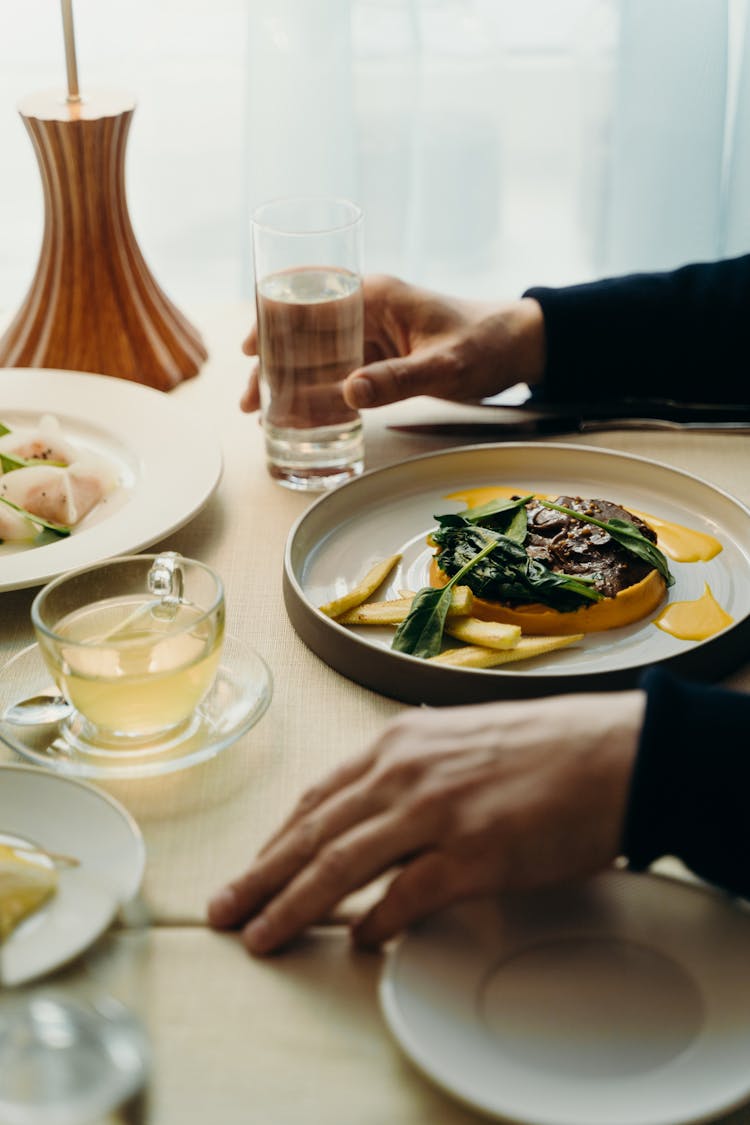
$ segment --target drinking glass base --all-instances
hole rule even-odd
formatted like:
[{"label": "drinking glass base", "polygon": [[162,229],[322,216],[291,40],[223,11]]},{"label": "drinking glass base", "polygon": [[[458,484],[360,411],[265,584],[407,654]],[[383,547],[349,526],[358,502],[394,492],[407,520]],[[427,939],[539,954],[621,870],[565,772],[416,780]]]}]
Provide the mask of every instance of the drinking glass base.
[{"label": "drinking glass base", "polygon": [[364,462],[360,461],[343,469],[292,470],[273,464],[269,462],[268,469],[270,477],[283,486],[296,491],[323,492],[330,490],[361,474],[364,468]]},{"label": "drinking glass base", "polygon": [[364,467],[364,450],[361,420],[356,420],[345,424],[305,429],[279,428],[264,422],[268,471],[271,477],[283,486],[294,490],[322,492],[332,489],[361,474]]},{"label": "drinking glass base", "polygon": [[9,997],[0,1007],[0,1119],[8,1125],[74,1125],[98,1119],[126,1103],[142,1086],[150,1068],[150,1046],[140,1021],[116,1001],[103,995],[89,1003],[52,988]]}]

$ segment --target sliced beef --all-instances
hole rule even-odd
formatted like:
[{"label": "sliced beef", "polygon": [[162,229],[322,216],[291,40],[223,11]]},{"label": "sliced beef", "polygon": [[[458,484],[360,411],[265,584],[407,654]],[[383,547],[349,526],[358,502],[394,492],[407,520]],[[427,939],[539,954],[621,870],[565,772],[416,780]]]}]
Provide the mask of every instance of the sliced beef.
[{"label": "sliced beef", "polygon": [[[527,505],[529,534],[525,546],[528,553],[556,572],[586,575],[592,578],[597,589],[606,596],[613,597],[621,590],[638,582],[653,568],[613,540],[609,533],[595,526],[543,507],[535,500]],[[645,522],[616,504],[606,500],[561,496],[556,499],[556,503],[603,521],[615,518],[631,521],[647,539],[656,543],[656,534]]]}]

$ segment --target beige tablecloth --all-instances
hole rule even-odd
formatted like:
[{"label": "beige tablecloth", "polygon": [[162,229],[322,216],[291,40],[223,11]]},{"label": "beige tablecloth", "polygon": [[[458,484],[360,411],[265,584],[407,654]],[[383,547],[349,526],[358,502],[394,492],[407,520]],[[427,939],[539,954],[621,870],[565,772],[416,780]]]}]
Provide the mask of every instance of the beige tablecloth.
[{"label": "beige tablecloth", "polygon": [[[158,545],[203,559],[220,571],[227,585],[228,629],[259,650],[272,670],[275,688],[271,708],[256,728],[217,758],[197,768],[159,778],[101,784],[133,813],[144,833],[149,855],[142,897],[153,926],[146,937],[147,1016],[158,1048],[152,1120],[162,1125],[247,1122],[407,1123],[462,1122],[475,1119],[419,1078],[392,1048],[374,1002],[378,959],[349,955],[343,934],[335,928],[269,964],[250,961],[231,939],[209,934],[202,927],[206,898],[220,883],[240,870],[306,785],[344,758],[362,748],[403,705],[370,692],[332,671],[300,642],[286,618],[281,589],[283,548],[291,526],[313,498],[274,485],[265,472],[262,434],[256,418],[242,415],[237,406],[248,368],[239,346],[252,316],[248,305],[194,314],[212,353],[202,373],[173,392],[175,399],[196,410],[222,444],[226,468],[218,492],[193,522]],[[750,502],[749,437],[687,433],[616,432],[564,440],[648,456],[699,475]],[[387,432],[384,424],[450,411],[446,404],[416,400],[368,413],[365,422],[368,469],[449,445],[448,441]],[[5,660],[33,640],[28,614],[33,590],[0,594],[0,660]],[[750,689],[750,668],[733,676],[733,684]],[[127,931],[110,940],[128,945]],[[3,747],[0,760],[14,760]]]}]

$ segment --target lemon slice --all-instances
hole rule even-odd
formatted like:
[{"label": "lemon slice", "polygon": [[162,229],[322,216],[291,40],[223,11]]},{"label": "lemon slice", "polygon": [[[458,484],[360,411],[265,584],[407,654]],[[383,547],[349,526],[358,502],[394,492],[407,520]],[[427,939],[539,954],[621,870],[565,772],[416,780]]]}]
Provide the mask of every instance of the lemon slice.
[{"label": "lemon slice", "polygon": [[4,941],[22,921],[42,906],[56,892],[58,877],[54,862],[43,852],[29,851],[0,843],[0,942]]}]

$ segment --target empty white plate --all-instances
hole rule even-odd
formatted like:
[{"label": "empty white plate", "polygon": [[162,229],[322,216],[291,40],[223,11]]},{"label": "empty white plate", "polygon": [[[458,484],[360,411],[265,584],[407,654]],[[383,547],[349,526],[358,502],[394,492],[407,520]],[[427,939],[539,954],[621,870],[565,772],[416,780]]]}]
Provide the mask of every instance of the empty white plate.
[{"label": "empty white plate", "polygon": [[389,952],[381,984],[381,1002],[387,1022],[404,1051],[421,1070],[452,1095],[487,1114],[533,1125],[671,1125],[708,1120],[750,1098],[750,914],[719,893],[655,876],[612,871],[573,887],[471,902],[440,913],[413,929]]}]

